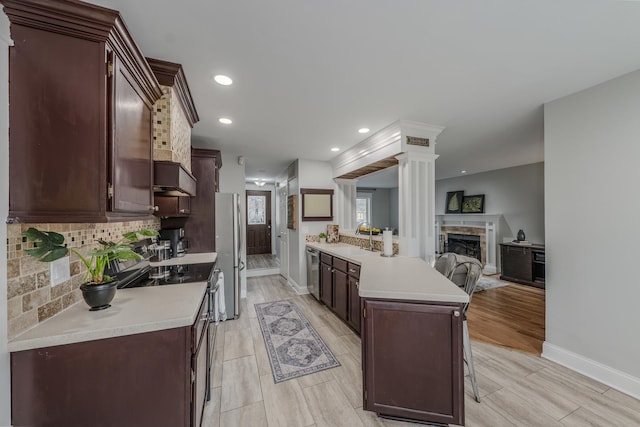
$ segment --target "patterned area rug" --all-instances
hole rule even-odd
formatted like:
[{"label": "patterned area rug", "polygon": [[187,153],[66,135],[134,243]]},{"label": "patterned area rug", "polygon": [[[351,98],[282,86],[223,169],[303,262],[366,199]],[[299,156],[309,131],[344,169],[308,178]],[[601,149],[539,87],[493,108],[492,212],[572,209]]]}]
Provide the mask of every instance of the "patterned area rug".
[{"label": "patterned area rug", "polygon": [[482,276],[479,280],[475,292],[483,291],[489,289],[501,287],[509,285],[510,283],[487,277]]},{"label": "patterned area rug", "polygon": [[310,374],[323,370],[339,366],[340,364],[316,331],[295,304],[289,300],[255,304],[258,319],[266,345],[271,365],[275,383]]}]

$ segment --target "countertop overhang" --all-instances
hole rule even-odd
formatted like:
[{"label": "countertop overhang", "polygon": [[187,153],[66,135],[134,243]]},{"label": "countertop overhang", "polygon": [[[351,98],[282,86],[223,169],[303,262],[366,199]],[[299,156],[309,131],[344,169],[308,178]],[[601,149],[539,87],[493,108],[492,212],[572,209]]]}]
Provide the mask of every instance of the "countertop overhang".
[{"label": "countertop overhang", "polygon": [[379,252],[370,252],[351,245],[340,243],[331,244],[308,242],[308,246],[357,264],[361,266],[360,276],[359,295],[366,298],[374,298],[439,302],[467,303],[470,297],[461,289],[420,258],[402,256],[382,257]]}]

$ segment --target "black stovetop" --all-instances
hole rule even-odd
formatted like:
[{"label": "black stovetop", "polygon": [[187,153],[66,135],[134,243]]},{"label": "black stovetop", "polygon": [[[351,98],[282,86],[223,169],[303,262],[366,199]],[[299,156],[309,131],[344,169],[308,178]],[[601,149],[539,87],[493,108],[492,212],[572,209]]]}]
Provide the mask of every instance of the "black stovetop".
[{"label": "black stovetop", "polygon": [[140,269],[138,273],[130,273],[127,277],[119,278],[121,283],[117,288],[129,288],[155,286],[170,285],[208,281],[211,275],[215,263],[200,263],[198,264],[186,264],[167,266],[163,268],[156,268],[146,265]]}]

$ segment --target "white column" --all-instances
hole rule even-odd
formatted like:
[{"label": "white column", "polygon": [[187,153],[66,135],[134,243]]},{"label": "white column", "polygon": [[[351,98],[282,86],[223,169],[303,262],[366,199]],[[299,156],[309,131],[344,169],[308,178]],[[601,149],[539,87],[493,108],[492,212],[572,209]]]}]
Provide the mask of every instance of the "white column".
[{"label": "white column", "polygon": [[335,196],[336,208],[335,210],[337,222],[342,230],[345,230],[349,232],[354,232],[356,228],[355,220],[356,214],[356,209],[357,179],[334,179],[337,185],[337,190]]},{"label": "white column", "polygon": [[436,239],[435,232],[435,161],[439,155],[425,153],[406,152],[396,157],[399,161],[399,251],[400,255],[419,257],[428,262],[434,260]]}]

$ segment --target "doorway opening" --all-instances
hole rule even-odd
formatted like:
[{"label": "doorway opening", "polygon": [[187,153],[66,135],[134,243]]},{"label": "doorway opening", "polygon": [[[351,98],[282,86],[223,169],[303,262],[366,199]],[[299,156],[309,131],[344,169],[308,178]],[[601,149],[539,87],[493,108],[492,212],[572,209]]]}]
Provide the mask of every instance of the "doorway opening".
[{"label": "doorway opening", "polygon": [[246,190],[246,223],[247,265],[247,276],[256,276],[268,274],[273,274],[279,272],[279,264],[275,254],[273,253],[272,236],[272,191],[254,190]]}]

